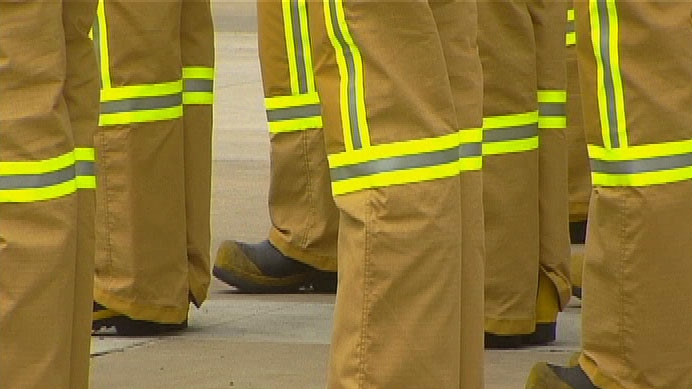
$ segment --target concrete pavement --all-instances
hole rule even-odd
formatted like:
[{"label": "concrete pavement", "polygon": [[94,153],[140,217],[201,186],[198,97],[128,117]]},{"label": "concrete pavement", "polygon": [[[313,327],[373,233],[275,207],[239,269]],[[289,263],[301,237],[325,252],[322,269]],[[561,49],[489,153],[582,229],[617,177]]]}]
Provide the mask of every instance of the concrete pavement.
[{"label": "concrete pavement", "polygon": [[[92,351],[92,389],[169,389],[174,388],[219,389],[324,389],[334,296],[309,294],[252,296],[235,293],[214,280],[209,299],[202,308],[191,312],[190,329],[176,336],[153,338],[94,337]],[[270,224],[266,203],[268,187],[268,136],[265,122],[257,52],[254,1],[218,0],[213,4],[217,31],[217,64],[212,225],[214,251],[222,239],[231,238],[248,241],[258,241],[265,238]],[[554,345],[514,351],[486,351],[486,389],[523,388],[528,369],[537,361],[564,363],[579,346],[580,307],[578,299],[560,316],[558,340]]]}]

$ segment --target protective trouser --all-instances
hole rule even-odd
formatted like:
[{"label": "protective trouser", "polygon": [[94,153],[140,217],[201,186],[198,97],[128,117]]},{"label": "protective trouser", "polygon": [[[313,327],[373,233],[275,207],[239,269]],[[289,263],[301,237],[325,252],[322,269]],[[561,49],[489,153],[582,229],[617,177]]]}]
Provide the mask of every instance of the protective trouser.
[{"label": "protective trouser", "polygon": [[314,77],[307,7],[305,1],[293,0],[258,1],[258,20],[260,60],[270,135],[271,159],[269,201],[269,209],[272,225],[269,236],[270,242],[285,255],[325,271],[337,271],[336,254],[339,214],[333,199],[322,128],[321,108]]},{"label": "protective trouser", "polygon": [[186,319],[190,300],[199,305],[205,299],[209,283],[211,146],[214,40],[209,0],[134,1],[130,0],[100,0],[94,34],[101,67],[101,103],[100,130],[96,140],[100,185],[97,191],[95,300],[106,307],[135,319],[176,324]]},{"label": "protective trouser", "polygon": [[560,306],[564,306],[570,297],[567,183],[567,162],[565,138],[565,77],[564,66],[566,3],[554,1],[501,2],[482,0],[479,4],[479,45],[484,75],[484,109],[483,130],[485,234],[486,238],[485,331],[500,335],[532,334],[538,319],[537,292],[540,278],[554,286]]},{"label": "protective trouser", "polygon": [[567,89],[567,103],[566,107],[567,119],[566,137],[568,146],[568,178],[569,200],[569,222],[577,222],[586,220],[591,192],[591,178],[583,121],[583,115],[581,105],[581,97],[579,83],[579,75],[576,52],[576,36],[574,14],[574,8],[569,8],[566,38],[567,53],[566,57]]},{"label": "protective trouser", "polygon": [[692,322],[689,306],[692,293],[692,240],[686,238],[692,234],[690,198],[692,190],[692,113],[689,86],[692,81],[692,31],[690,26],[691,2],[630,2],[608,1],[576,1],[577,45],[585,126],[594,187],[590,205],[584,283],[581,367],[598,387],[606,389],[692,388],[692,339],[689,332]]},{"label": "protective trouser", "polygon": [[89,350],[93,275],[94,159],[93,138],[98,118],[98,73],[92,42],[88,35],[95,16],[96,3],[89,0],[33,0],[17,2],[0,1],[0,385],[3,389],[34,388],[87,389],[89,382]]},{"label": "protective trouser", "polygon": [[476,46],[477,7],[473,1],[427,1],[385,2],[331,0],[309,3],[309,16],[317,87],[321,99],[325,139],[332,182],[332,192],[340,212],[338,246],[339,289],[336,297],[335,316],[327,387],[338,388],[483,388],[482,288],[483,272],[483,234],[481,174],[482,74]]}]

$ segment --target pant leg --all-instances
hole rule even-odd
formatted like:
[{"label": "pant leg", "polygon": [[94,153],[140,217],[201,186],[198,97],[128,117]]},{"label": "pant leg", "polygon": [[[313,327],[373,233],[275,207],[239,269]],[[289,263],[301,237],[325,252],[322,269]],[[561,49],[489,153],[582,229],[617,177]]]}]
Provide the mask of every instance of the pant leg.
[{"label": "pant leg", "polygon": [[686,238],[692,231],[689,193],[692,187],[689,161],[692,115],[689,109],[692,97],[686,87],[692,78],[692,34],[689,23],[692,6],[689,2],[618,2],[605,4],[579,1],[577,7],[578,50],[585,125],[595,188],[591,197],[584,277],[583,322],[582,337],[583,353],[579,363],[596,385],[604,389],[683,388],[692,386],[692,342],[690,335],[689,297],[692,293],[692,243]]},{"label": "pant leg", "polygon": [[95,300],[109,308],[135,319],[168,323],[181,322],[187,318],[190,285],[187,241],[183,112],[183,87],[180,36],[181,0],[150,1],[105,0],[100,4],[97,42],[100,55],[102,79],[100,128],[96,145],[99,158],[98,172],[101,183],[97,192],[97,248],[96,253]]},{"label": "pant leg", "polygon": [[210,243],[211,239],[210,220],[212,152],[213,101],[214,63],[214,30],[209,0],[183,0],[181,11],[181,58],[183,67],[184,89],[184,113],[183,117],[184,147],[185,201],[189,289],[194,301],[198,306],[205,300],[210,282]]},{"label": "pant leg", "polygon": [[501,335],[531,334],[535,326],[536,292],[538,281],[539,235],[539,204],[538,200],[539,172],[536,52],[532,20],[526,2],[500,2],[479,0],[479,48],[483,67],[484,89],[484,132],[483,205],[485,213],[485,243],[486,247],[485,282],[485,331]]},{"label": "pant leg", "polygon": [[568,18],[567,61],[566,69],[567,79],[566,83],[567,91],[567,120],[566,137],[568,152],[568,181],[570,222],[586,221],[588,212],[589,200],[591,193],[591,182],[590,171],[581,104],[581,96],[579,84],[579,74],[577,62],[574,10],[572,7]]},{"label": "pant leg", "polygon": [[[93,42],[89,35],[94,22],[97,3],[95,0],[70,0],[63,3],[63,17],[66,45],[66,67],[67,75],[64,94],[67,105],[76,145],[81,148],[87,148],[93,152],[94,138],[97,128],[97,120],[99,112],[98,95],[99,84],[98,69]],[[95,216],[95,190],[79,190],[78,195],[79,207],[77,251],[77,260],[75,268],[75,314],[73,324],[72,351],[70,355],[71,371],[71,388],[89,388],[89,359],[91,344],[91,330],[94,274],[95,232],[94,220]],[[93,161],[80,161],[82,172],[93,176],[95,168]]]},{"label": "pant leg", "polygon": [[[90,226],[84,222],[89,204],[80,204],[83,197],[76,192],[93,188],[93,150],[88,135],[96,127],[98,90],[93,82],[96,72],[93,58],[88,58],[84,49],[88,43],[82,17],[93,21],[93,2],[70,4],[52,1],[0,2],[0,62],[10,66],[0,66],[0,222],[0,373],[0,383],[9,388],[87,388],[88,379],[90,306],[91,296],[89,269],[94,256],[88,254]],[[74,66],[80,58],[82,72],[78,75]]]},{"label": "pant leg", "polygon": [[[569,215],[567,175],[567,148],[565,136],[566,120],[566,68],[565,64],[566,52],[564,37],[566,23],[567,5],[566,1],[533,0],[528,3],[531,15],[536,45],[537,92],[539,115],[539,159],[538,163],[539,179],[539,257],[540,269],[552,282],[558,297],[560,307],[564,307],[571,298],[571,284],[569,276],[570,264]],[[541,312],[544,308],[539,306],[537,311]],[[551,316],[550,321],[556,319]]]},{"label": "pant leg", "polygon": [[305,1],[277,1],[258,2],[259,38],[260,58],[270,135],[271,159],[269,201],[269,211],[272,223],[269,239],[283,254],[320,269],[336,271],[336,252],[339,215],[331,193],[329,171],[324,143],[320,103],[314,79],[310,37],[308,31],[308,7]]},{"label": "pant leg", "polygon": [[[332,190],[340,211],[339,242],[339,280],[328,382],[328,388],[460,388],[462,244],[461,185],[459,156],[469,151],[459,143],[470,138],[461,128],[481,128],[480,115],[465,123],[459,123],[439,32],[428,1],[394,2],[347,2],[313,3],[324,10],[325,17],[312,24],[318,90],[323,102],[324,127],[332,179]],[[474,27],[457,25],[469,35],[459,45],[459,53],[475,59],[475,48],[472,42]],[[479,102],[481,89],[468,90],[466,100]],[[474,12],[474,2],[458,3],[471,16]],[[476,137],[471,148],[477,149],[481,139],[480,131],[468,130]],[[479,80],[481,74],[466,74],[469,80]]]},{"label": "pant leg", "polygon": [[[483,364],[484,298],[483,293],[484,271],[484,245],[482,172],[478,169],[461,173],[461,210],[462,214],[461,229],[462,254],[461,301],[461,325],[460,388],[484,388]],[[476,34],[469,34],[467,30],[476,30],[472,26],[477,26],[477,10],[466,5],[461,5],[457,2],[444,0],[430,2],[441,40],[453,94],[457,119],[460,124],[473,123],[478,117],[482,117],[483,104],[482,99],[469,98],[470,93],[481,94],[483,86],[482,80],[478,78],[468,78],[469,74],[481,74],[480,61],[471,50],[459,51],[459,42],[466,42],[469,48],[477,47]],[[465,26],[466,31],[458,29],[459,25]]]}]

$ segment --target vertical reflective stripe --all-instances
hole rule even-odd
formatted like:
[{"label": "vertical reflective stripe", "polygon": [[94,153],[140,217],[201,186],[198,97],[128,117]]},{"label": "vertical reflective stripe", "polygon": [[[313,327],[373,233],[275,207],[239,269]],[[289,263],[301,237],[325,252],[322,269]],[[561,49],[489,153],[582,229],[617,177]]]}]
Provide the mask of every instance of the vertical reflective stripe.
[{"label": "vertical reflective stripe", "polygon": [[282,5],[284,28],[284,32],[288,61],[291,92],[293,94],[300,94],[301,85],[299,71],[298,57],[301,53],[296,50],[295,39],[294,23],[292,11],[292,3],[297,0],[282,0]]},{"label": "vertical reflective stripe", "polygon": [[292,94],[302,94],[312,92],[316,90],[312,68],[311,46],[309,35],[309,25],[307,17],[307,6],[305,0],[282,0],[282,5],[284,25],[284,33],[288,59],[291,91]]},{"label": "vertical reflective stripe", "polygon": [[566,46],[572,46],[576,44],[576,35],[574,9],[568,9],[567,14],[566,37]]},{"label": "vertical reflective stripe", "polygon": [[627,147],[628,144],[624,106],[624,96],[620,71],[618,48],[619,30],[615,0],[589,0],[589,9],[591,25],[592,42],[597,65],[598,101],[603,141],[606,148],[611,148]]},{"label": "vertical reflective stripe", "polygon": [[94,41],[96,48],[97,57],[99,62],[101,79],[101,87],[102,89],[111,87],[111,82],[109,64],[109,51],[107,25],[106,21],[104,0],[98,0],[97,19],[94,25],[94,31],[95,37]]},{"label": "vertical reflective stripe", "polygon": [[341,116],[346,150],[355,150],[370,146],[369,132],[366,115],[364,95],[364,88],[363,65],[361,55],[349,31],[345,18],[343,0],[328,0],[323,2],[324,7],[327,30],[332,45],[335,49],[340,76],[340,100]]},{"label": "vertical reflective stripe", "polygon": [[195,66],[187,66],[182,69],[183,81],[183,104],[188,105],[209,105],[213,104],[213,92],[214,70],[212,67]]}]

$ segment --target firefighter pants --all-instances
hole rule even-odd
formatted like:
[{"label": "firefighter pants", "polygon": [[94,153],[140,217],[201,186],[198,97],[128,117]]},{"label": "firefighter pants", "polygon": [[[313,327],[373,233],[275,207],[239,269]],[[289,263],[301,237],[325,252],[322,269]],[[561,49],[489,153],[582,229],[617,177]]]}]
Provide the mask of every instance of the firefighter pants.
[{"label": "firefighter pants", "polygon": [[95,16],[96,3],[88,0],[34,0],[17,2],[0,1],[0,386],[7,389],[32,388],[87,389],[89,384],[89,349],[93,274],[94,160],[93,139],[98,117],[98,76],[93,44],[88,35]]},{"label": "firefighter pants", "polygon": [[285,255],[322,270],[337,271],[336,254],[339,214],[331,193],[331,184],[325,148],[320,103],[317,92],[313,68],[310,36],[306,28],[309,24],[306,3],[298,0],[282,1],[258,1],[259,49],[266,108],[270,134],[271,158],[269,202],[269,210],[272,226],[269,235],[270,242]]},{"label": "firefighter pants", "polygon": [[567,159],[564,129],[565,119],[564,63],[566,3],[533,1],[519,2],[499,2],[479,0],[479,45],[484,75],[484,104],[483,167],[486,252],[485,305],[485,331],[500,335],[513,335],[533,333],[537,321],[554,322],[556,317],[539,318],[542,307],[537,306],[537,292],[540,278],[552,284],[549,288],[555,290],[553,300],[564,306],[570,297],[569,264],[570,252],[568,226]]},{"label": "firefighter pants", "polygon": [[337,293],[328,378],[329,389],[483,388],[482,322],[483,236],[481,177],[482,74],[476,46],[476,2],[456,1],[359,2],[342,1],[309,2],[309,15],[317,89],[321,100],[324,132],[334,198],[339,209],[338,254],[339,289]]},{"label": "firefighter pants", "polygon": [[582,338],[583,352],[579,364],[596,385],[603,389],[692,388],[692,348],[690,304],[692,293],[692,240],[687,238],[692,232],[690,197],[692,189],[692,119],[690,85],[692,81],[692,29],[690,25],[692,2],[595,2],[577,1],[576,5],[577,45],[585,125],[594,187],[591,197],[583,289]]},{"label": "firefighter pants", "polygon": [[101,68],[101,104],[100,129],[96,140],[100,185],[97,191],[95,300],[106,307],[135,319],[177,324],[186,319],[190,300],[199,305],[205,299],[210,279],[210,205],[213,51],[213,29],[209,0],[132,1],[128,0],[101,0],[94,32]]}]

